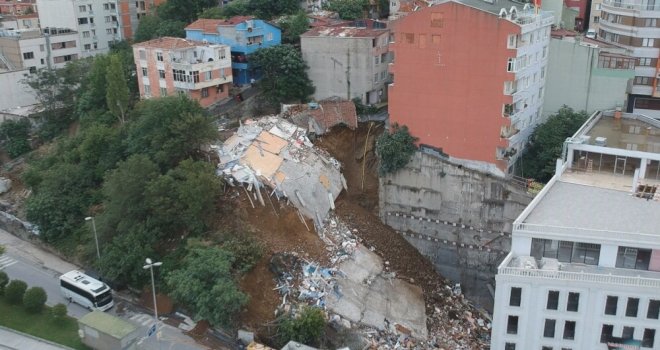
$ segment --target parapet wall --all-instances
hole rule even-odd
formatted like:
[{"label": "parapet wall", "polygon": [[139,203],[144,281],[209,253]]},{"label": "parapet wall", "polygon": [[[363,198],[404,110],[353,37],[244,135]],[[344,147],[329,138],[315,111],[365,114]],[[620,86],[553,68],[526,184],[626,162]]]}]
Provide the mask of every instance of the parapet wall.
[{"label": "parapet wall", "polygon": [[512,223],[533,198],[523,186],[519,186],[502,177],[490,173],[468,168],[462,164],[458,164],[442,157],[417,152],[407,166],[394,174],[381,177],[379,191],[379,213],[382,221],[404,235],[408,241],[433,262],[437,270],[444,276],[462,285],[464,292],[484,307],[488,307],[490,298],[486,284],[491,282],[498,264],[510,249]]}]

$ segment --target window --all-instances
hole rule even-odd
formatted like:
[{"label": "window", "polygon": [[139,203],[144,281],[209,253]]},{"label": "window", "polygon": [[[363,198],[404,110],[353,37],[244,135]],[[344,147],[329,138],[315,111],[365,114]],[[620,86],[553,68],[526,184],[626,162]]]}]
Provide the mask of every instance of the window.
[{"label": "window", "polygon": [[644,26],[647,27],[656,27],[656,18],[646,18],[645,21]]},{"label": "window", "polygon": [[616,265],[617,268],[622,268],[644,270],[648,270],[649,265],[651,257],[651,249],[643,249],[627,247],[619,247],[618,249]]},{"label": "window", "polygon": [[31,73],[32,74],[37,72],[37,70],[36,66],[33,66],[29,67],[29,73]]},{"label": "window", "polygon": [[598,265],[599,256],[600,252],[600,244],[579,243],[575,243],[573,249],[573,255],[571,259],[571,262],[583,263],[591,265]]},{"label": "window", "polygon": [[94,24],[94,18],[92,17],[89,18],[89,23],[92,24]]},{"label": "window", "polygon": [[89,38],[90,36],[90,32],[88,31],[83,31],[82,33],[84,38]]},{"label": "window", "polygon": [[511,288],[510,299],[510,306],[515,306],[519,307],[521,304],[521,293],[522,289],[518,287],[513,287]]},{"label": "window", "polygon": [[[561,262],[572,262],[583,263],[591,265],[597,265],[600,252],[600,245],[565,241],[558,241],[542,239],[532,239],[532,255],[537,259],[544,257],[557,259]],[[541,76],[543,79],[543,70]]]},{"label": "window", "polygon": [[626,310],[626,316],[629,317],[637,317],[638,311],[639,302],[639,298],[628,298]]},{"label": "window", "polygon": [[95,42],[93,44],[93,49],[98,49],[98,44],[99,43]]},{"label": "window", "polygon": [[142,74],[142,76],[145,77],[148,75],[148,71],[147,68],[143,67],[141,68]]},{"label": "window", "polygon": [[109,3],[105,3],[104,5],[103,3],[104,10],[109,10]]},{"label": "window", "polygon": [[660,313],[660,300],[649,300],[649,303],[647,313],[647,318],[650,319],[659,319]]},{"label": "window", "polygon": [[374,75],[374,82],[378,82],[378,73],[377,73],[375,74]]},{"label": "window", "polygon": [[653,47],[654,45],[654,39],[652,38],[643,38],[642,41],[642,47]]},{"label": "window", "polygon": [[405,39],[405,41],[409,44],[414,44],[414,33],[401,33],[404,35]]},{"label": "window", "polygon": [[161,61],[162,63],[163,59],[163,56],[162,52],[157,52],[156,55],[157,61]]},{"label": "window", "polygon": [[554,349],[550,346],[543,346],[542,345],[541,350],[552,350]]},{"label": "window", "polygon": [[86,12],[86,6],[84,5],[80,5],[79,8],[79,12]]},{"label": "window", "polygon": [[34,59],[34,53],[32,52],[27,52],[23,53],[23,59]]},{"label": "window", "polygon": [[435,45],[439,45],[441,41],[441,35],[432,34],[431,36],[432,42]]},{"label": "window", "polygon": [[518,316],[508,316],[507,327],[507,334],[517,334],[518,330]]},{"label": "window", "polygon": [[41,44],[40,45],[40,52],[44,52],[45,50],[45,45]]},{"label": "window", "polygon": [[90,50],[91,48],[91,44],[84,44],[84,50]]},{"label": "window", "polygon": [[88,24],[88,19],[85,17],[81,17],[83,18],[78,18],[78,23],[81,24]]},{"label": "window", "polygon": [[204,79],[205,81],[209,81],[213,79],[212,76],[212,71],[208,71],[204,72]]},{"label": "window", "polygon": [[564,339],[569,340],[573,340],[575,336],[576,321],[565,321],[564,327],[563,338]]},{"label": "window", "polygon": [[150,85],[144,85],[144,92],[145,96],[150,96],[151,94],[151,90]]},{"label": "window", "polygon": [[165,71],[163,70],[158,70],[160,80],[161,79],[165,79]]},{"label": "window", "polygon": [[549,310],[558,310],[559,291],[549,291],[548,294],[547,303],[546,308]]},{"label": "window", "polygon": [[607,296],[605,310],[605,314],[608,315],[616,315],[617,311],[618,296]]},{"label": "window", "polygon": [[515,72],[516,66],[516,62],[515,58],[508,58],[507,63],[507,72]]},{"label": "window", "polygon": [[146,60],[146,51],[144,50],[139,50],[139,56],[141,60]]},{"label": "window", "polygon": [[201,94],[202,98],[205,98],[209,96],[209,93],[208,88],[204,88],[201,90]]},{"label": "window", "polygon": [[578,311],[580,294],[576,292],[569,292],[568,297],[567,307],[567,311],[577,312]]},{"label": "window", "polygon": [[184,70],[180,70],[174,69],[173,72],[173,79],[174,81],[185,82],[186,80],[185,75],[186,77],[186,73]]},{"label": "window", "polygon": [[45,60],[43,58],[41,59],[40,60],[40,64],[43,64],[41,65],[45,64]]},{"label": "window", "polygon": [[638,58],[637,66],[652,66],[652,58]]},{"label": "window", "polygon": [[611,339],[613,331],[614,326],[610,325],[604,324],[601,331],[600,343],[607,343]]},{"label": "window", "polygon": [[552,319],[546,319],[545,322],[544,327],[544,331],[543,336],[547,338],[554,338],[555,336],[555,330],[556,320]]},{"label": "window", "polygon": [[377,65],[380,63],[380,56],[375,56],[374,59],[374,64]]},{"label": "window", "polygon": [[164,87],[160,87],[160,96],[163,97],[168,95],[167,93],[167,89]]},{"label": "window", "polygon": [[112,28],[107,28],[106,30],[106,34],[111,34],[113,33]]},{"label": "window", "polygon": [[268,41],[272,41],[273,39],[273,33],[267,33],[266,36],[266,40]]},{"label": "window", "polygon": [[634,327],[632,327],[624,326],[623,329],[621,338],[625,339],[624,340],[628,339],[632,339],[634,335]]},{"label": "window", "polygon": [[431,14],[431,27],[440,28],[444,27],[443,26],[443,13],[434,12],[432,13]]},{"label": "window", "polygon": [[105,21],[106,23],[110,23],[112,21],[111,16],[105,16]]},{"label": "window", "polygon": [[600,16],[599,18],[599,16],[594,16],[593,23],[599,23]]},{"label": "window", "polygon": [[195,71],[191,72],[193,78],[193,82],[195,83],[199,83],[200,82],[199,71]]},{"label": "window", "polygon": [[656,333],[655,329],[645,329],[643,335],[641,347],[653,348],[654,347],[654,343],[655,333]]},{"label": "window", "polygon": [[634,84],[637,85],[651,85],[652,80],[651,79],[650,77],[636,76],[634,80]]},{"label": "window", "polygon": [[515,343],[505,343],[505,348],[503,349],[508,350],[516,350],[516,346]]}]

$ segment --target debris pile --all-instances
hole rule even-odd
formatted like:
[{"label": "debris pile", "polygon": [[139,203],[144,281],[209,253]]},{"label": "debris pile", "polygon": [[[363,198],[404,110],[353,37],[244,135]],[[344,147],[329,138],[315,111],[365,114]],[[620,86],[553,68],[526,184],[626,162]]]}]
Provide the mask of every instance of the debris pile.
[{"label": "debris pile", "polygon": [[[279,117],[271,116],[255,120],[248,120],[228,139],[221,145],[212,146],[219,154],[218,174],[226,178],[231,186],[243,186],[253,207],[252,197],[264,206],[272,203],[271,196],[275,195],[279,199],[285,197],[298,209],[301,214],[313,220],[317,231],[321,229],[329,211],[334,208],[334,202],[343,188],[347,188],[346,181],[340,171],[340,163],[324,151],[314,146],[307,137],[307,131]],[[265,195],[261,192],[265,185],[273,191],[265,190]],[[248,192],[253,192],[251,197]]]},{"label": "debris pile", "polygon": [[358,125],[357,111],[354,102],[337,98],[331,98],[314,103],[302,104],[283,105],[281,116],[288,118],[295,124],[302,128],[307,128],[308,132],[315,135],[322,135],[328,132],[333,126],[340,125],[344,125],[354,131]]}]

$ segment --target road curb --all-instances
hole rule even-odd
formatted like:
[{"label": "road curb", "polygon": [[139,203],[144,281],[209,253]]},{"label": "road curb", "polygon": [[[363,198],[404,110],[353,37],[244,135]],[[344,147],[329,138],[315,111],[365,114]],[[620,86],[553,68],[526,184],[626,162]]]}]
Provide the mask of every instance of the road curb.
[{"label": "road curb", "polygon": [[30,338],[36,341],[48,344],[52,346],[58,347],[64,350],[76,350],[72,348],[61,344],[60,344],[41,338],[32,335],[16,330],[4,326],[0,326],[0,329],[10,332],[18,334],[25,337]]}]

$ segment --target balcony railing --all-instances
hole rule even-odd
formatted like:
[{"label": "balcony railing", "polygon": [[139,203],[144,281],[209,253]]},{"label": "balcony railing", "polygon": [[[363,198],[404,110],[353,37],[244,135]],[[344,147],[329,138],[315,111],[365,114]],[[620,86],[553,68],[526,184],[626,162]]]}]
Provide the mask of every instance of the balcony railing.
[{"label": "balcony railing", "polygon": [[514,222],[513,227],[513,232],[522,231],[535,234],[551,235],[558,236],[574,237],[579,236],[586,242],[591,240],[601,244],[604,240],[619,241],[624,237],[630,240],[645,243],[654,244],[658,239],[658,234],[638,233],[624,232],[608,230],[558,226],[526,223],[524,222]]},{"label": "balcony railing", "polygon": [[657,4],[652,3],[642,4],[636,1],[607,0],[603,0],[603,5],[608,6],[624,9],[642,11],[655,11],[660,10],[660,3],[655,3]]}]

